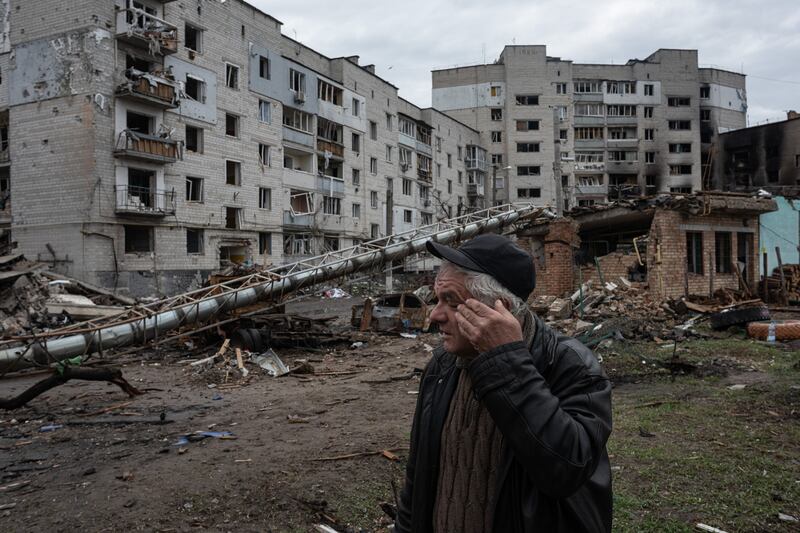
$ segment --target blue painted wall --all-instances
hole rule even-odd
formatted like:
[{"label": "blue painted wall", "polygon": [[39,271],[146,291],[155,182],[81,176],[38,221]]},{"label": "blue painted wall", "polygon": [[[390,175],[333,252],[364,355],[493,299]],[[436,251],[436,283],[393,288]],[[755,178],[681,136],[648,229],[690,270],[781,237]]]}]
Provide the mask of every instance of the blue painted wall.
[{"label": "blue painted wall", "polygon": [[[278,100],[286,106],[302,110],[311,114],[318,114],[317,84],[318,78],[315,72],[297,63],[290,61],[273,51],[251,42],[249,58],[249,88],[254,92]],[[289,72],[290,68],[305,74],[306,99],[304,103],[295,102],[294,93],[289,88]],[[270,79],[260,78],[259,66],[260,56],[268,58],[270,62]]]},{"label": "blue painted wall", "polygon": [[[782,260],[784,264],[800,263],[800,252],[798,248],[800,244],[800,200],[792,200],[779,196],[774,198],[778,206],[778,210],[760,216],[760,233],[762,254],[765,247],[768,254],[768,267],[771,272],[778,265],[775,247],[780,247]],[[763,265],[763,259],[759,259],[759,264]]]}]

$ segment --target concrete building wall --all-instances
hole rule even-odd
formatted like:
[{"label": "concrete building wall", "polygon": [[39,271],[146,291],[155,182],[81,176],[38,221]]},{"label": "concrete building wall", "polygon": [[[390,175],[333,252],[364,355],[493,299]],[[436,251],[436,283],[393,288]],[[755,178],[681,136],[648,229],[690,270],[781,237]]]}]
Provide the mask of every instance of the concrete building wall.
[{"label": "concrete building wall", "polygon": [[781,255],[781,261],[785,264],[800,264],[800,200],[779,196],[775,198],[778,207],[777,211],[761,215],[759,219],[762,248],[761,253],[765,250],[768,255],[768,266],[770,273],[778,264],[776,247],[780,247]]}]

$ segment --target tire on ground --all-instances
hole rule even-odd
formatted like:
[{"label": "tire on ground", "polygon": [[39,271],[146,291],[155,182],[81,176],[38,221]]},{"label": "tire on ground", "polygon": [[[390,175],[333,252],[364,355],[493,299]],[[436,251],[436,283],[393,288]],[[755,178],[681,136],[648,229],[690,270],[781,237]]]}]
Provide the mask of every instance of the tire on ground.
[{"label": "tire on ground", "polygon": [[770,320],[770,315],[768,307],[762,306],[738,309],[733,309],[728,311],[712,314],[710,318],[710,323],[712,328],[717,330],[726,328],[735,325],[745,324],[751,322]]},{"label": "tire on ground", "polygon": [[261,332],[259,329],[254,328],[250,328],[247,330],[252,340],[252,344],[251,348],[247,348],[251,351],[256,353],[260,353],[264,351],[264,344]]},{"label": "tire on ground", "polygon": [[250,333],[250,330],[246,329],[236,329],[231,336],[231,348],[239,348],[243,350],[253,351],[255,342]]},{"label": "tire on ground", "polygon": [[[800,320],[784,320],[786,321],[775,320],[775,337],[777,341],[787,341],[800,339]],[[753,338],[763,340],[767,339],[769,332],[769,328],[772,321],[765,322],[754,322],[749,324],[747,328],[748,335]]]}]

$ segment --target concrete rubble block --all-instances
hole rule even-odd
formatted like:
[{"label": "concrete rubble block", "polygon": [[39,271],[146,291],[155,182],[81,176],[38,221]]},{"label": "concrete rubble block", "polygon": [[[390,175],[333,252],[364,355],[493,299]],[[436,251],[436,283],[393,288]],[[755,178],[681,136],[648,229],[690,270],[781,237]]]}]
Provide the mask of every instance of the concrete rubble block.
[{"label": "concrete rubble block", "polygon": [[534,297],[530,304],[531,310],[538,315],[543,316],[547,315],[551,306],[557,298],[557,296],[545,295]]},{"label": "concrete rubble block", "polygon": [[549,307],[547,314],[558,320],[569,318],[572,313],[572,302],[570,299],[562,298],[556,298]]}]

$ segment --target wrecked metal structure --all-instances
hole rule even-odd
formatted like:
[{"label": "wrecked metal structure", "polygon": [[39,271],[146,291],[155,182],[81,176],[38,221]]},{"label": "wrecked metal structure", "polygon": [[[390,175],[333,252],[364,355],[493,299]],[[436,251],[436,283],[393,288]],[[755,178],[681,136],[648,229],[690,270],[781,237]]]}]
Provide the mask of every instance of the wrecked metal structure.
[{"label": "wrecked metal structure", "polygon": [[535,256],[538,269],[536,295],[554,295],[560,297],[573,292],[584,282],[592,279],[599,282],[614,281],[621,277],[628,281],[645,281],[652,296],[664,300],[690,294],[710,294],[721,288],[757,290],[759,278],[760,235],[759,215],[777,210],[774,199],[727,193],[698,193],[694,195],[667,195],[571,210],[567,218],[534,223],[519,233],[521,243],[529,248]]}]

